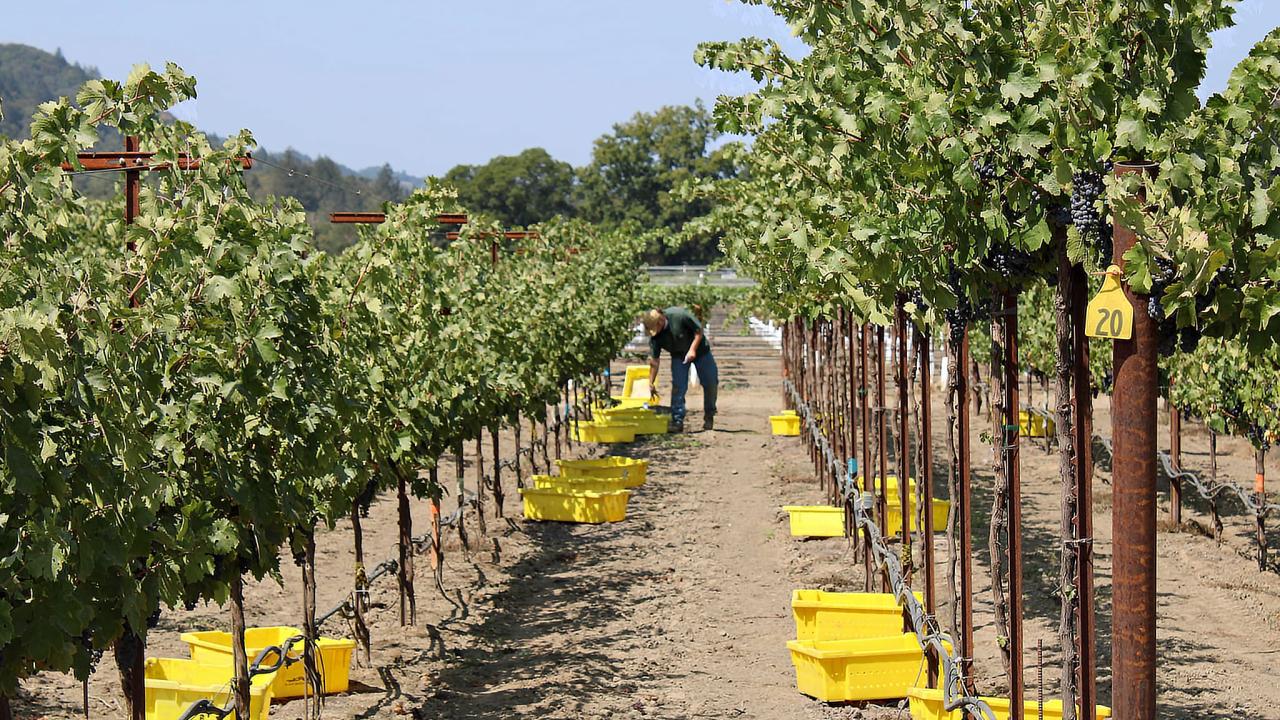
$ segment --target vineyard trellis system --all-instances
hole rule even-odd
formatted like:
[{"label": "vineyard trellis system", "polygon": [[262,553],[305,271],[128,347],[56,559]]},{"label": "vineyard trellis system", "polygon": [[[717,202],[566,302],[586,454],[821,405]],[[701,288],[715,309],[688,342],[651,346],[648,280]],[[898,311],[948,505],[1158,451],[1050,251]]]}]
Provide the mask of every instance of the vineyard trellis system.
[{"label": "vineyard trellis system", "polygon": [[[1093,393],[1110,392],[1113,407],[1114,583],[1111,702],[1116,717],[1153,720],[1156,713],[1155,579],[1156,405],[1163,375],[1176,378],[1167,396],[1180,411],[1201,418],[1214,432],[1246,435],[1258,452],[1254,507],[1267,507],[1263,454],[1280,432],[1279,284],[1271,271],[1280,233],[1280,124],[1272,102],[1280,88],[1280,30],[1268,35],[1234,71],[1225,89],[1202,103],[1197,97],[1212,32],[1233,24],[1232,0],[1136,3],[1107,0],[978,3],[779,0],[765,2],[807,46],[803,57],[791,57],[772,41],[704,42],[696,56],[707,68],[751,74],[756,90],[718,99],[715,116],[720,129],[755,137],[741,155],[745,176],[701,184],[690,192],[714,204],[697,231],[719,230],[730,262],[760,283],[751,296],[762,314],[788,322],[787,375],[828,432],[841,432],[814,358],[826,357],[813,327],[871,325],[870,355],[857,372],[874,376],[874,399],[856,464],[882,518],[888,410],[883,399],[885,327],[896,328],[900,412],[907,413],[903,337],[912,333],[942,338],[953,367],[947,425],[969,425],[966,390],[983,397],[968,365],[990,364],[991,433],[997,480],[990,537],[997,632],[1014,719],[1023,716],[1018,367],[1033,369],[1054,387],[1043,411],[1055,420],[1062,505],[1057,583],[1063,713],[1070,720],[1096,705],[1092,575]],[[1090,352],[1089,286],[1108,271],[1119,281],[1135,332]],[[972,502],[966,430],[951,431],[953,524],[967,543]],[[961,608],[971,593],[966,552],[949,562]],[[899,468],[908,467],[910,421],[897,417]],[[964,621],[955,623],[961,668],[972,655]],[[1265,529],[1258,531],[1260,564],[1266,568]],[[820,463],[816,473],[830,487],[832,469]],[[904,548],[903,572],[919,568]]]},{"label": "vineyard trellis system", "polygon": [[[601,398],[601,371],[631,336],[641,239],[560,219],[508,235],[495,221],[466,214],[448,189],[433,182],[378,214],[341,214],[333,220],[360,225],[358,241],[339,257],[317,252],[300,206],[290,198],[255,203],[241,177],[251,164],[252,136],[243,132],[216,148],[191,125],[167,117],[168,108],[195,95],[195,81],[172,64],[159,73],[141,65],[124,81],[91,80],[76,96],[40,106],[28,141],[0,141],[0,334],[0,563],[0,716],[8,717],[18,682],[41,672],[71,671],[84,681],[106,649],[114,649],[130,718],[143,718],[142,666],[145,637],[163,607],[230,602],[233,634],[235,713],[247,717],[249,664],[244,645],[243,575],[278,575],[282,549],[302,567],[303,660],[308,678],[316,678],[315,645],[320,622],[315,603],[315,531],[349,517],[357,554],[352,590],[336,613],[352,615],[357,639],[368,650],[367,583],[392,572],[398,578],[403,623],[415,622],[413,557],[427,549],[440,585],[443,530],[456,530],[464,547],[484,534],[487,514],[503,517],[502,471],[551,471],[551,432],[557,456],[575,445],[565,421]],[[377,494],[395,489],[399,508],[398,556],[366,573],[360,516]],[[124,172],[124,212],[79,195],[73,179],[87,172]],[[445,515],[439,458],[453,455],[457,472],[456,509]],[[433,525],[425,536],[414,536],[408,510],[411,497],[431,503]],[[124,153],[88,153],[105,129],[127,138]],[[476,493],[466,490],[463,443],[475,442]],[[504,427],[514,431],[515,455],[503,460],[498,436]],[[509,260],[497,263],[498,236],[512,249]],[[483,437],[490,432],[490,463],[486,472]]]}]

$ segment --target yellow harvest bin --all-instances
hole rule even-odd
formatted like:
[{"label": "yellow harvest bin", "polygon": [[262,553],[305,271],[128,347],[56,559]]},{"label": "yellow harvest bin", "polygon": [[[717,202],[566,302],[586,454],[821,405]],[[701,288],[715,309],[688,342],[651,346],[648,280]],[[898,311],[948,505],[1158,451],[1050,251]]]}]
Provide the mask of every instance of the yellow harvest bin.
[{"label": "yellow harvest bin", "polygon": [[[894,595],[889,593],[845,593],[806,589],[795,589],[791,601],[797,639],[803,641],[828,641],[878,638],[900,634],[904,629],[903,612]],[[922,594],[916,593],[918,599],[923,602]]]},{"label": "yellow harvest bin", "polygon": [[610,456],[600,459],[556,460],[561,475],[565,477],[622,478],[625,486],[629,488],[641,486],[646,482],[648,461],[640,459],[618,456]]},{"label": "yellow harvest bin", "polygon": [[637,425],[636,434],[665,434],[668,430],[668,418],[648,409],[614,409],[599,410],[595,413],[601,424],[626,423]]},{"label": "yellow harvest bin", "polygon": [[772,434],[776,436],[798,436],[800,433],[800,418],[793,412],[789,411],[781,415],[773,415],[769,417]]},{"label": "yellow harvest bin", "polygon": [[534,488],[541,489],[550,489],[561,488],[569,490],[600,492],[611,492],[626,489],[624,478],[606,478],[572,477],[541,475],[534,475],[532,479]]},{"label": "yellow harvest bin", "polygon": [[625,443],[634,442],[638,425],[631,423],[603,423],[596,421],[578,421],[573,424],[573,437],[580,442],[601,443]]},{"label": "yellow harvest bin", "polygon": [[616,395],[611,397],[616,404],[613,409],[648,409],[651,400],[647,397],[641,398],[631,398],[624,396]]},{"label": "yellow harvest bin", "polygon": [[525,519],[532,520],[590,523],[618,522],[624,520],[630,491],[624,490],[605,492],[581,491],[562,488],[521,488]]},{"label": "yellow harvest bin", "polygon": [[648,365],[633,365],[626,368],[622,398],[641,400],[650,402],[650,392],[649,379],[650,369]]},{"label": "yellow harvest bin", "polygon": [[[322,637],[317,640],[318,649],[317,662],[321,677],[321,694],[341,693],[348,691],[351,656],[356,644],[354,640]],[[193,661],[218,666],[232,664],[231,633],[219,631],[185,632],[180,637],[189,647],[190,656]],[[247,628],[245,635],[247,654],[251,661],[263,649],[270,646],[283,646],[289,638],[302,634],[299,629],[285,626]],[[273,685],[274,697],[282,699],[304,697],[306,688],[304,663],[299,661],[277,671]],[[293,656],[300,656],[302,648],[300,643],[293,646]]]},{"label": "yellow harvest bin", "polygon": [[1032,414],[1026,410],[1021,410],[1019,414],[1020,435],[1025,437],[1040,438],[1056,433],[1056,426],[1052,418],[1039,413]]},{"label": "yellow harvest bin", "polygon": [[[912,688],[908,693],[910,712],[913,720],[963,720],[967,717],[961,709],[956,709],[949,712],[945,710],[942,689]],[[1009,719],[1011,703],[1008,698],[981,697],[991,708],[997,720],[1005,720]],[[1043,712],[1044,720],[1060,720],[1062,716],[1062,700],[1051,700],[1044,703]],[[1039,709],[1036,702],[1024,702],[1024,718],[1034,718],[1038,716]],[[1096,706],[1095,720],[1103,720],[1111,717],[1111,709],[1104,706]]]},{"label": "yellow harvest bin", "polygon": [[845,536],[844,509],[839,507],[825,506],[786,506],[782,508],[790,514],[790,531],[792,536],[819,537],[841,537]]},{"label": "yellow harvest bin", "polygon": [[[231,705],[233,668],[229,660],[224,664],[205,664],[185,659],[147,658],[144,669],[145,713],[147,720],[177,720],[194,702],[207,700],[220,707]],[[273,683],[277,676],[274,672],[253,677],[250,687],[250,713],[253,720],[267,720],[271,700],[274,694]]]},{"label": "yellow harvest bin", "polygon": [[[887,475],[884,477],[885,491],[890,499],[897,497],[899,492],[899,484],[896,475]],[[914,494],[917,484],[916,478],[910,478],[908,488],[909,493]],[[879,487],[879,481],[874,481],[878,490]]]},{"label": "yellow harvest bin", "polygon": [[[886,535],[901,535],[902,527],[901,504],[897,501],[897,496],[891,495],[886,505],[887,516],[883,530]],[[949,513],[950,504],[948,500],[933,499],[932,516],[932,529],[935,534],[945,532]],[[912,532],[919,532],[919,521],[916,511],[916,501],[913,494],[909,499],[910,528]]]},{"label": "yellow harvest bin", "polygon": [[908,690],[927,681],[927,668],[924,654],[914,634],[902,633],[889,637],[831,641],[810,641],[794,640],[787,643],[796,673],[798,691],[825,702],[839,702],[894,699],[906,697]]}]

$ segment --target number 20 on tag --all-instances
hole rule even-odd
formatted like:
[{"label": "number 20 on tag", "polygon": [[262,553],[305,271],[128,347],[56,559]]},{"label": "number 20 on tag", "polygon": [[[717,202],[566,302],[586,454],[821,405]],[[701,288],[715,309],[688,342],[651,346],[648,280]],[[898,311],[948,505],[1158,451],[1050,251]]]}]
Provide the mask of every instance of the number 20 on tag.
[{"label": "number 20 on tag", "polygon": [[1086,337],[1116,340],[1127,340],[1132,338],[1133,328],[1133,307],[1124,293],[1119,281],[1122,271],[1114,264],[1107,269],[1101,290],[1088,304],[1085,323]]}]

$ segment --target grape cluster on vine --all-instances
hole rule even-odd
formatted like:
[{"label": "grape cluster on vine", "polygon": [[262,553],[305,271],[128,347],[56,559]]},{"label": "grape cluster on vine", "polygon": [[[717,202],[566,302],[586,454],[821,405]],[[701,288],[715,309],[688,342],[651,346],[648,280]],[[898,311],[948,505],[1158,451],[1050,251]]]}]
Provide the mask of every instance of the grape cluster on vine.
[{"label": "grape cluster on vine", "polygon": [[104,652],[102,648],[95,647],[91,631],[86,630],[81,634],[80,641],[83,648],[88,659],[88,667],[90,674],[94,671],[99,663]]},{"label": "grape cluster on vine", "polygon": [[949,335],[949,340],[952,345],[958,345],[963,339],[965,331],[969,324],[975,317],[974,309],[972,304],[963,288],[963,284],[960,272],[953,264],[948,272],[947,287],[956,299],[956,306],[943,312]]},{"label": "grape cluster on vine", "polygon": [[1006,246],[997,246],[993,245],[988,250],[984,260],[987,267],[994,271],[999,282],[1004,286],[1011,287],[1022,285],[1033,272],[1035,263],[1032,255],[1026,251]]},{"label": "grape cluster on vine", "polygon": [[1091,171],[1083,171],[1073,174],[1070,207],[1070,220],[1084,241],[1091,244],[1097,251],[1103,264],[1109,263],[1113,253],[1112,236],[1113,228],[1106,220],[1105,208],[1099,206],[1099,202],[1105,193],[1104,175],[1111,172],[1112,163],[1108,162],[1104,164],[1102,173]]},{"label": "grape cluster on vine", "polygon": [[998,178],[998,173],[993,156],[985,156],[981,158],[974,158],[972,161],[973,170],[980,183],[987,185],[994,183]]}]

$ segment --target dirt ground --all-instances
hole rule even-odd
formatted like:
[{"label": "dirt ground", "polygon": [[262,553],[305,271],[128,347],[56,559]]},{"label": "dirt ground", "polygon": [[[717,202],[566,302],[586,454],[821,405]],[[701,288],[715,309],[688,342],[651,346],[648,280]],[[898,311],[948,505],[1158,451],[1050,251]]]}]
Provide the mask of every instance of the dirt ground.
[{"label": "dirt ground", "polygon": [[[521,521],[513,474],[504,472],[508,519],[489,518],[484,538],[470,516],[471,550],[448,536],[442,588],[433,583],[428,555],[417,558],[417,625],[401,628],[394,578],[385,577],[372,588],[372,662],[352,668],[352,692],[327,698],[327,717],[506,718],[905,718],[899,706],[826,706],[797,693],[785,642],[795,635],[788,602],[792,589],[861,590],[861,556],[846,539],[800,540],[789,537],[783,504],[819,504],[822,497],[799,439],[770,437],[767,416],[782,407],[778,354],[757,338],[741,336],[736,328],[717,328],[714,343],[723,381],[716,431],[653,438],[609,451],[650,460],[649,482],[632,495],[626,522],[596,526]],[[1280,570],[1260,574],[1252,555],[1252,521],[1229,506],[1221,545],[1198,528],[1209,527],[1207,505],[1189,498],[1183,529],[1159,535],[1160,718],[1280,718]],[[1029,698],[1037,693],[1036,641],[1044,643],[1046,696],[1056,692],[1056,595],[1058,499],[1056,457],[1028,444],[1023,449]],[[984,425],[975,418],[974,437],[978,672],[981,690],[998,691],[1002,683],[990,610],[985,517],[991,499],[990,450],[980,439]],[[254,625],[297,625],[301,614],[300,572],[288,561],[281,584],[272,578],[246,588],[248,619]],[[318,537],[319,608],[326,611],[348,594],[354,566],[349,522]],[[1109,699],[1110,476],[1098,473],[1096,513],[1102,699]],[[81,686],[68,676],[48,675],[25,684],[14,708],[19,717],[73,717],[81,714]],[[228,628],[230,618],[224,608],[167,611],[147,641],[150,656],[183,657],[182,630]],[[395,497],[377,500],[364,526],[368,565],[395,555]],[[113,663],[107,657],[89,683],[89,716],[123,718]],[[1241,482],[1252,477],[1252,459],[1242,442],[1220,441],[1220,472]],[[1193,423],[1184,429],[1185,464],[1198,469],[1207,463],[1207,436]],[[940,394],[935,401],[935,493],[944,496],[943,414]],[[275,718],[301,718],[304,704],[298,700],[273,704]],[[690,428],[701,427],[701,394],[691,392]],[[351,636],[345,620],[337,616],[323,628],[324,634]],[[413,502],[416,532],[427,528],[429,507]],[[1094,423],[1099,432],[1110,432],[1105,400]],[[942,536],[935,539],[939,564],[946,558]],[[441,477],[454,477],[447,462]]]}]

